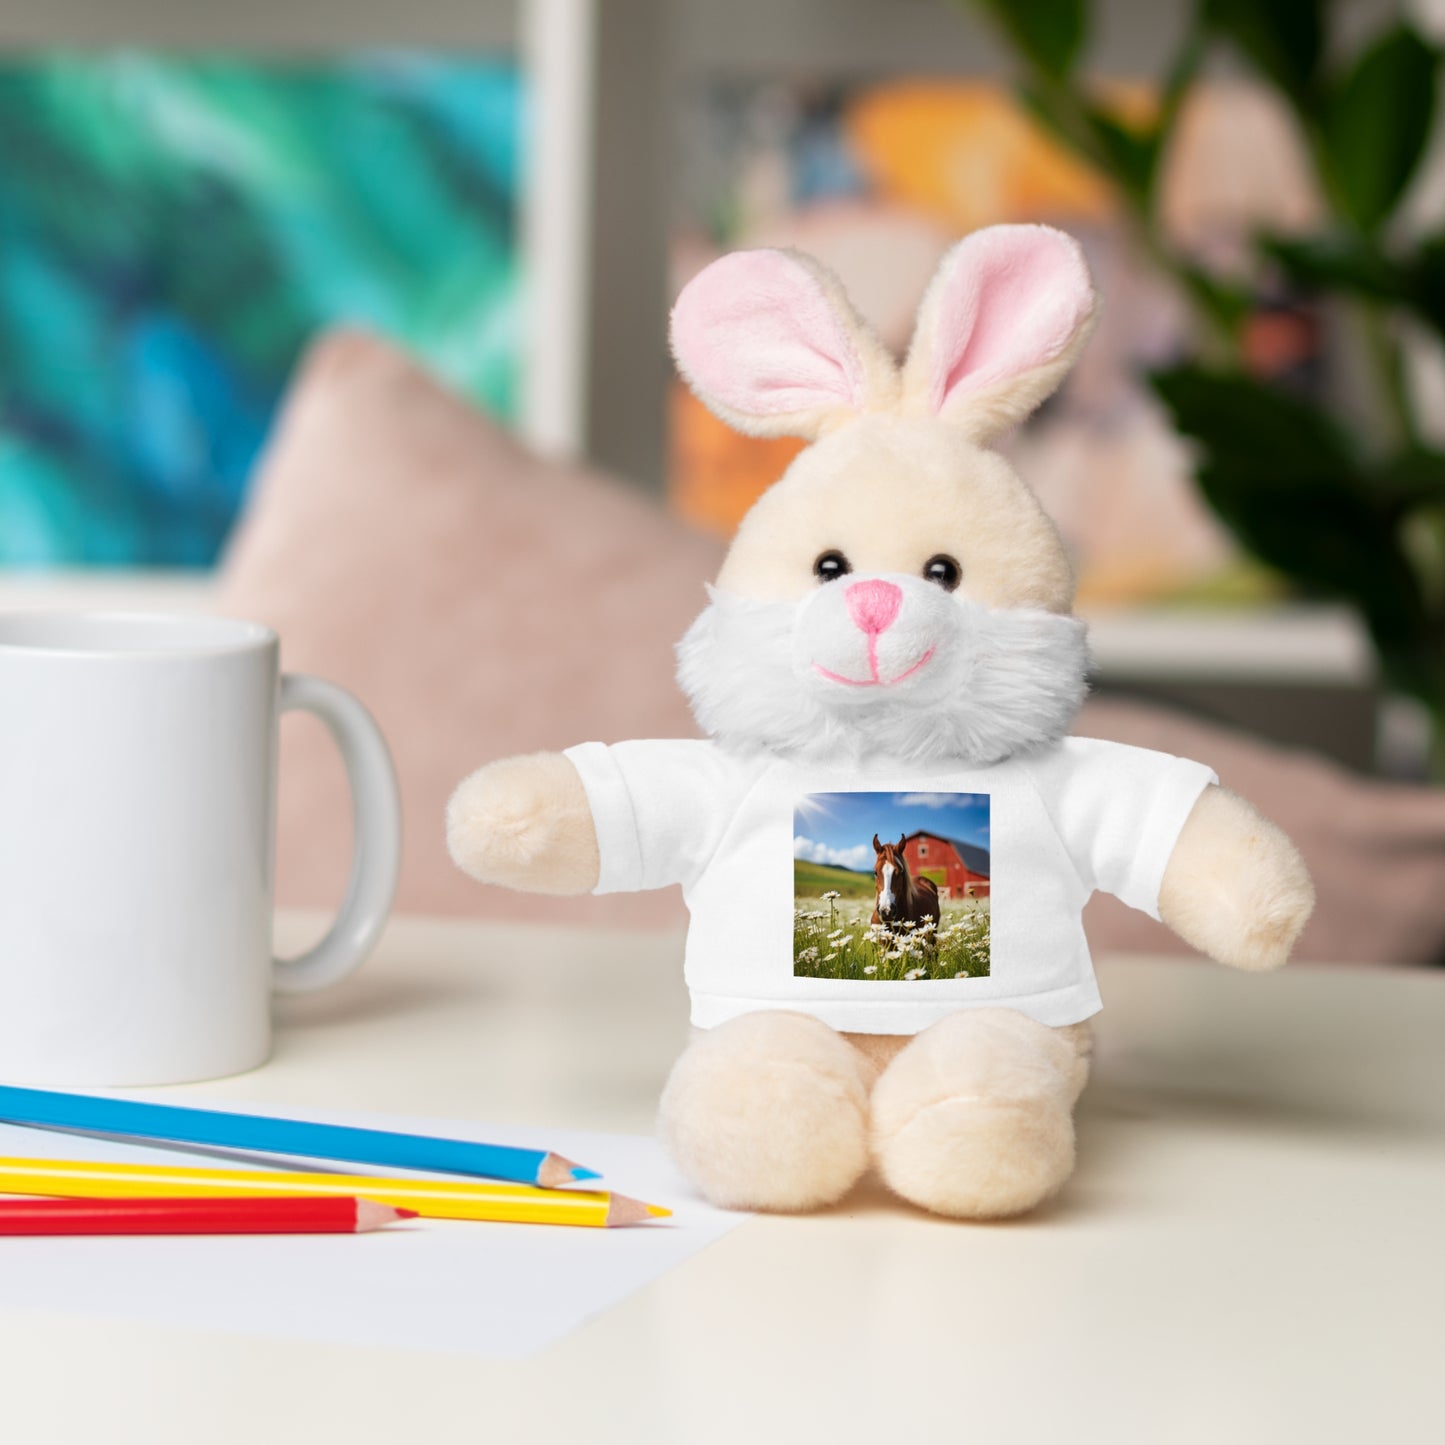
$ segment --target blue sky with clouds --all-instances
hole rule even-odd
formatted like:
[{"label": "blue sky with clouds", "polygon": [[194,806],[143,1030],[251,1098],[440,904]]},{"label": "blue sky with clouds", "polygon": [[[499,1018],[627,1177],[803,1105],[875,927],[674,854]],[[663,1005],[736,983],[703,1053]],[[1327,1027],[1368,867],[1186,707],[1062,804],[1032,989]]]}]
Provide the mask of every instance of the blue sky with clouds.
[{"label": "blue sky with clouds", "polygon": [[875,857],[871,839],[876,831],[882,841],[896,841],[903,834],[926,830],[989,850],[990,846],[990,815],[988,794],[898,793],[853,793],[809,794],[795,808],[794,857],[869,872]]}]

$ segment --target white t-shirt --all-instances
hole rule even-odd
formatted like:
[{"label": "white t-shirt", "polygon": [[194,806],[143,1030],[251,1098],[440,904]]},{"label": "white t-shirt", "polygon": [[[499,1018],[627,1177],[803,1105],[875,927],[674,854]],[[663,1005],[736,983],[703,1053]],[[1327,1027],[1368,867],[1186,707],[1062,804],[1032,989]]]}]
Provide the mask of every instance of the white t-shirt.
[{"label": "white t-shirt", "polygon": [[[1100,889],[1155,917],[1162,874],[1188,814],[1215,774],[1201,763],[1106,741],[1070,738],[1049,749],[988,767],[832,766],[762,755],[740,758],[705,740],[586,743],[567,749],[587,792],[601,850],[598,894],[681,885],[691,913],[685,967],[694,1024],[707,1028],[752,1010],[784,1009],[809,1013],[841,1031],[913,1034],[961,1007],[1004,1005],[1052,1026],[1079,1022],[1101,1006],[1079,914],[1091,893]],[[913,880],[912,907],[894,902],[887,930],[871,923],[876,896],[874,833],[880,843],[899,844]],[[926,878],[937,892],[937,917],[931,916]]]}]

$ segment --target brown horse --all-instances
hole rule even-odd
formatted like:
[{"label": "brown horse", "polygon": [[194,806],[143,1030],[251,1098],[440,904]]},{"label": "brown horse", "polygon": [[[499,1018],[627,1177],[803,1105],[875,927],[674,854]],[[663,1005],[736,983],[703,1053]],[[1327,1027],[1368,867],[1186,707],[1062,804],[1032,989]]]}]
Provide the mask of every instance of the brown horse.
[{"label": "brown horse", "polygon": [[937,886],[927,878],[913,879],[904,854],[905,835],[901,836],[897,844],[881,844],[875,833],[873,840],[875,856],[876,907],[871,919],[874,924],[882,924],[896,932],[902,931],[905,923],[920,925],[930,919],[937,928],[941,917]]}]

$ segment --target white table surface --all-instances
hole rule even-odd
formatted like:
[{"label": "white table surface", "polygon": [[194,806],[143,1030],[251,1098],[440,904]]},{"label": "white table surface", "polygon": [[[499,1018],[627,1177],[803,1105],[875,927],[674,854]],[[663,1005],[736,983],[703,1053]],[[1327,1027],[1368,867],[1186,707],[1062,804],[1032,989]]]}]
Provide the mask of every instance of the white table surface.
[{"label": "white table surface", "polygon": [[[927,1218],[870,1188],[819,1217],[757,1218],[550,1351],[522,1363],[382,1352],[0,1311],[3,1439],[32,1445],[141,1439],[158,1445],[298,1442],[590,1440],[648,1442],[981,1441],[1229,1442],[1434,1441],[1445,1437],[1445,973],[1292,969],[1274,977],[1243,977],[1199,962],[1102,960],[1101,1061],[1080,1113],[1081,1167],[1063,1198],[1026,1221],[976,1227]],[[662,1077],[686,1030],[678,938],[400,919],[363,973],[327,994],[283,1001],[275,1060],[249,1076],[174,1091],[177,1100],[254,1100],[633,1131],[647,1130]]]}]

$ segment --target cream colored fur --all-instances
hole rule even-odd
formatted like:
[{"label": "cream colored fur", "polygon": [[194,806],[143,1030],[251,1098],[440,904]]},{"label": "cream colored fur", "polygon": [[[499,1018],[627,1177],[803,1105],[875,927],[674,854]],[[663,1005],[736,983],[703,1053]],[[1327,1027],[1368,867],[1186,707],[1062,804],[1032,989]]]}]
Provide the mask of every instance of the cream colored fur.
[{"label": "cream colored fur", "polygon": [[683,1171],[710,1200],[724,1207],[789,1212],[811,1210],[842,1198],[868,1167],[868,1095],[874,1071],[840,1034],[810,1016],[782,1011],[750,1013],[707,1031],[695,1031],[692,1043],[675,1065],[662,1096],[659,1119],[662,1138]]},{"label": "cream colored fur", "polygon": [[811,565],[820,551],[830,547],[843,551],[859,572],[918,574],[925,561],[942,551],[956,557],[964,570],[959,595],[996,608],[1032,607],[1068,613],[1073,601],[1073,572],[1055,526],[1003,456],[983,450],[954,430],[917,420],[882,416],[865,418],[806,449],[745,516],[717,578],[718,589],[757,600],[795,601],[817,586]]},{"label": "cream colored fur", "polygon": [[1254,972],[1282,966],[1312,913],[1315,893],[1301,857],[1286,835],[1239,796],[1217,786],[1206,789],[1195,805],[1171,855],[1160,889],[1159,909],[1162,920],[1185,940],[1219,962]]},{"label": "cream colored fur", "polygon": [[447,807],[447,838],[449,850],[458,867],[479,881],[532,892],[564,895],[589,893],[598,883],[600,863],[597,838],[583,784],[572,762],[561,753],[540,753],[495,761],[472,774],[457,787]]},{"label": "cream colored fur", "polygon": [[[682,1168],[704,1194],[722,1205],[785,1211],[813,1209],[843,1197],[870,1162],[900,1196],[940,1214],[971,1220],[1023,1213],[1059,1190],[1074,1166],[1073,1105],[1088,1073],[1087,1027],[1050,1029],[1006,1008],[955,1013],[914,1038],[844,1037],[806,1015],[758,1012],[696,1035],[672,1072],[661,1105],[661,1133]],[[918,574],[928,558],[945,551],[963,564],[958,599],[968,607],[1068,615],[1074,590],[1067,556],[1051,522],[1004,459],[978,445],[1030,411],[1057,385],[1088,335],[1094,308],[1081,304],[1077,329],[1059,354],[937,417],[924,415],[939,290],[930,291],[902,380],[831,276],[807,262],[865,360],[869,401],[863,412],[751,419],[719,408],[725,419],[754,432],[818,437],[743,521],[718,579],[719,590],[761,605],[797,603],[814,589],[813,560],[826,549],[842,550],[860,574]],[[1289,839],[1236,796],[1212,787],[1198,801],[1166,866],[1160,898],[1161,917],[1185,939],[1221,962],[1247,970],[1283,964],[1313,905],[1309,876]],[[587,892],[599,878],[597,841],[580,778],[562,755],[542,754],[491,764],[460,785],[448,810],[448,842],[460,867],[483,881],[545,893]]]},{"label": "cream colored fur", "polygon": [[716,1204],[774,1212],[806,1211],[841,1199],[872,1160],[895,1193],[934,1212],[962,1218],[998,1218],[1024,1212],[1061,1187],[1073,1165],[1072,1107],[1087,1078],[1092,1038],[1087,1024],[1050,1029],[1010,1009],[961,1012],[917,1036],[839,1034],[806,1015],[779,1011],[750,1014],[712,1030],[696,1030],[668,1080],[660,1106],[660,1132],[671,1153],[695,1184]]},{"label": "cream colored fur", "polygon": [[[862,1057],[871,1071],[870,1088],[882,1072],[913,1039],[915,1035],[870,1035],[847,1033],[843,1035]],[[1088,1021],[1049,1030],[1052,1034],[1064,1041],[1072,1052],[1073,1060],[1070,1085],[1076,1098],[1082,1091],[1087,1081],[1093,1050],[1093,1031]]]},{"label": "cream colored fur", "polygon": [[905,1198],[935,1212],[962,1218],[984,1219],[1023,1214],[1059,1190],[1074,1166],[1073,1104],[1085,1080],[1074,1038],[1009,1009],[976,1009],[951,1015],[913,1038],[884,1069],[872,1095],[872,1145],[878,1170],[889,1187]]}]

